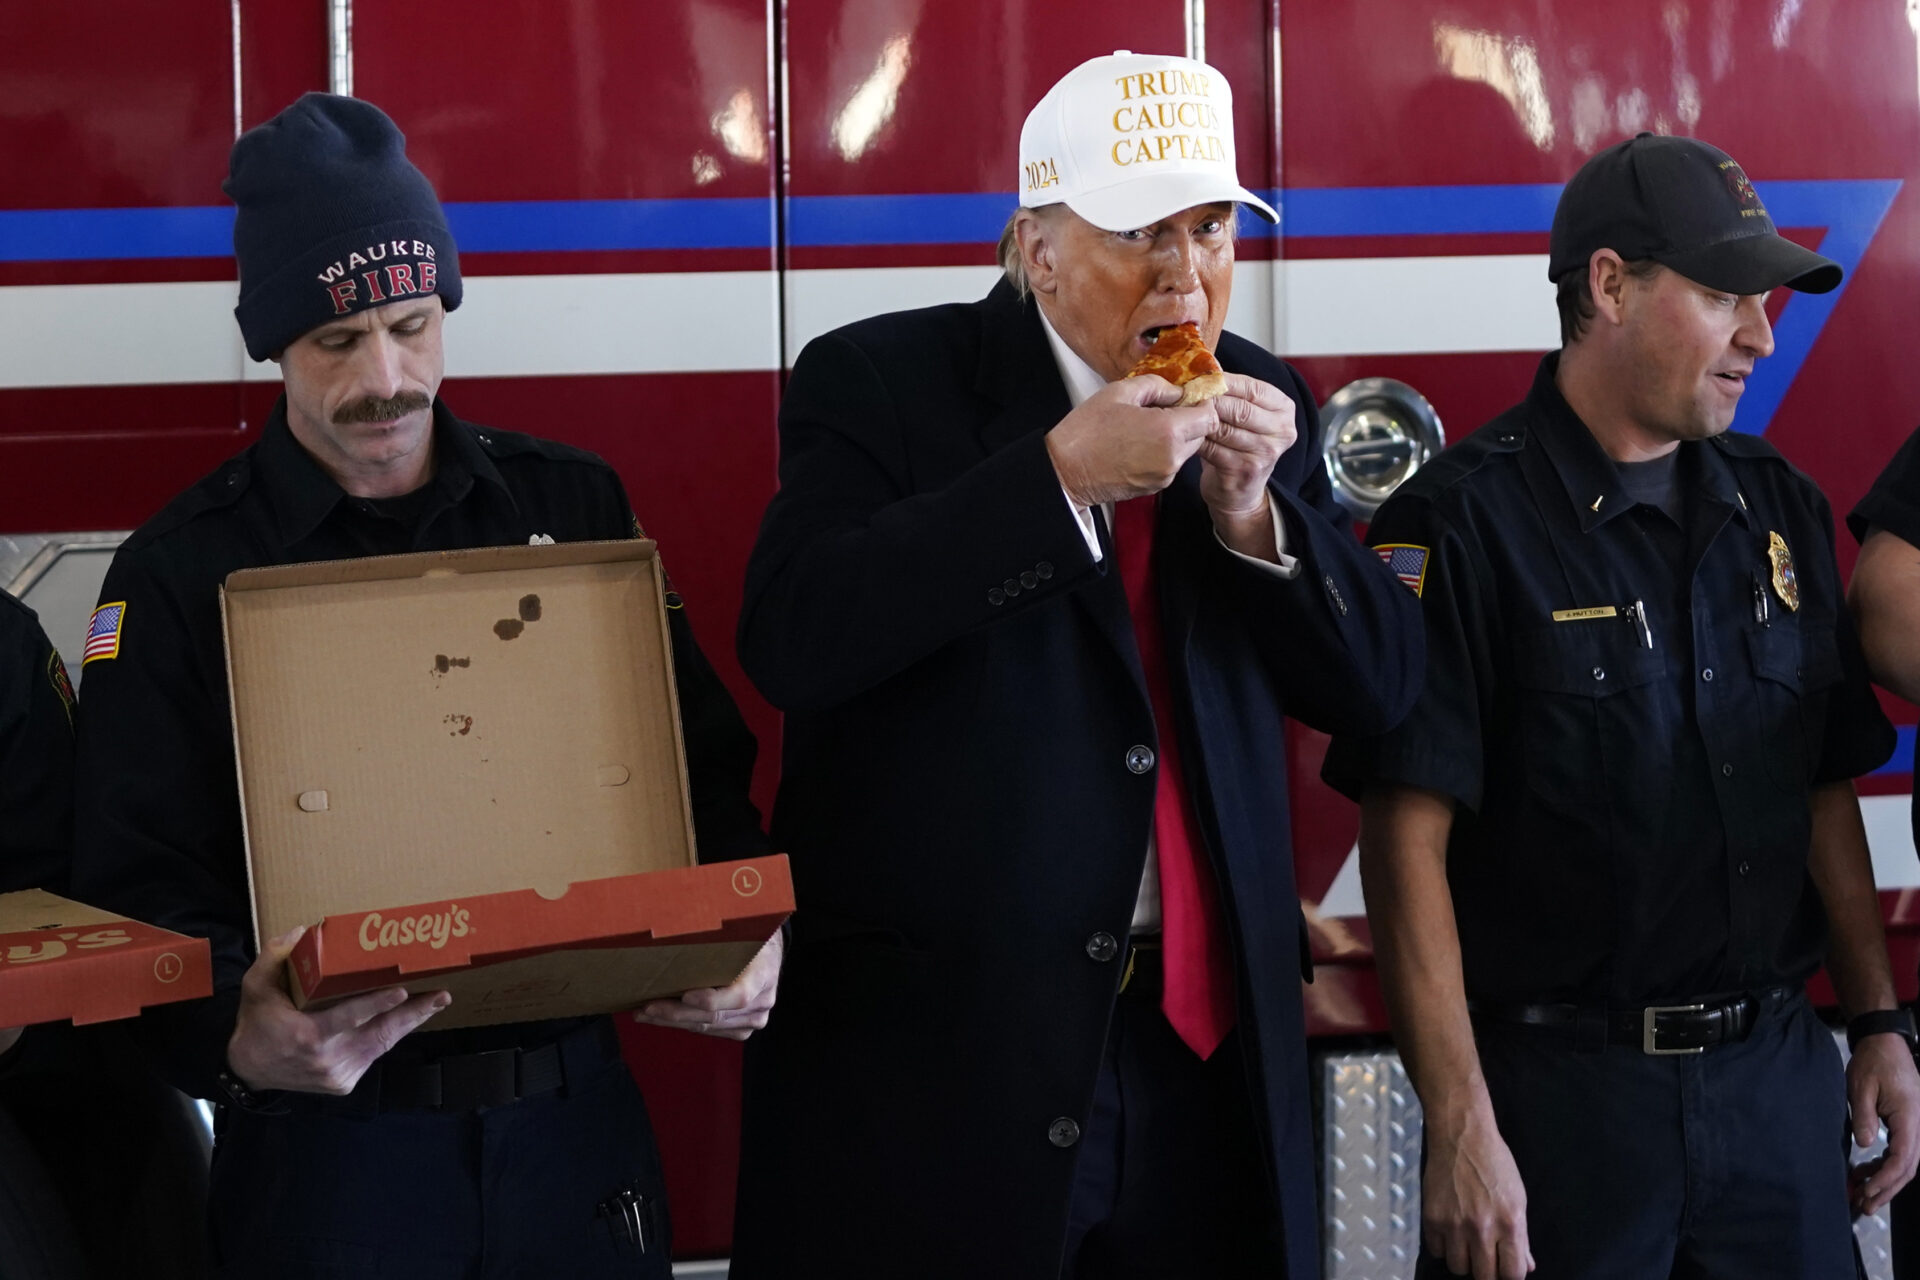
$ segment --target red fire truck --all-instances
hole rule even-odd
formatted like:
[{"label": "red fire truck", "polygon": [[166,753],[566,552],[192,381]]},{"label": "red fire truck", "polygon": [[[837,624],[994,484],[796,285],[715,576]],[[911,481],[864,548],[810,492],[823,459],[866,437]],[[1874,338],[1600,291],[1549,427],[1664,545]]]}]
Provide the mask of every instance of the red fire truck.
[{"label": "red fire truck", "polygon": [[[811,336],[872,313],[983,295],[994,277],[992,245],[1013,202],[1015,141],[1026,109],[1065,69],[1114,48],[1204,56],[1234,83],[1242,179],[1283,209],[1279,231],[1248,220],[1228,327],[1295,360],[1327,407],[1328,471],[1362,518],[1433,450],[1517,400],[1557,334],[1544,257],[1557,186],[1596,148],[1642,129],[1700,135],[1740,158],[1785,232],[1841,262],[1848,282],[1834,294],[1774,296],[1777,351],[1750,380],[1735,429],[1765,433],[1846,511],[1920,417],[1920,362],[1907,353],[1920,289],[1920,146],[1920,0],[1122,0],[944,4],[913,0],[589,0],[474,5],[447,0],[254,0],[162,5],[69,0],[10,7],[0,69],[0,585],[27,595],[71,657],[113,545],[178,490],[254,439],[277,392],[275,367],[248,363],[232,318],[231,212],[218,190],[231,140],[311,88],[350,92],[385,107],[442,195],[462,252],[469,299],[448,326],[448,400],[464,418],[566,439],[613,461],[672,569],[700,637],[762,742],[757,799],[771,802],[781,723],[739,674],[731,641],[746,555],[775,478],[775,418],[784,371]],[[1322,1117],[1327,1276],[1405,1276],[1418,1240],[1418,1108],[1393,1056],[1369,960],[1350,806],[1317,782],[1324,739],[1300,729],[1289,764],[1300,871],[1320,971],[1307,996]],[[739,1059],[733,1046],[632,1029],[629,1054],[656,1111],[685,1259],[723,1259],[731,1222]],[[1890,700],[1901,751],[1861,788],[1904,997],[1911,998],[1920,946],[1920,868],[1907,830],[1915,709]]]}]

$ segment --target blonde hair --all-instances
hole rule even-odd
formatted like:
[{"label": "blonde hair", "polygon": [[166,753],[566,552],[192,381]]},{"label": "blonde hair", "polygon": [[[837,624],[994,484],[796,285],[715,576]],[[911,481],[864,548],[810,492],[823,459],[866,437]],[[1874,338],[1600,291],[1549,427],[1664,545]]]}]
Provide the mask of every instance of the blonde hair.
[{"label": "blonde hair", "polygon": [[[1031,292],[1016,228],[1025,206],[1015,208],[1006,221],[997,246],[997,259],[1006,280],[1020,300],[1024,301]],[[1032,211],[1037,215],[1062,207],[1059,203],[1035,207]]]}]

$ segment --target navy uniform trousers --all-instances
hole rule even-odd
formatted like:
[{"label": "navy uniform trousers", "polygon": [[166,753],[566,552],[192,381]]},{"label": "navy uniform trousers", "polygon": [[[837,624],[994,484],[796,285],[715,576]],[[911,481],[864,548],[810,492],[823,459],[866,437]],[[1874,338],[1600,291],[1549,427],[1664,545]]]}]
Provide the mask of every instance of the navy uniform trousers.
[{"label": "navy uniform trousers", "polygon": [[[344,1099],[290,1094],[285,1114],[225,1110],[212,1168],[212,1248],[218,1280],[666,1280],[671,1274],[664,1185],[644,1102],[608,1031],[599,1045],[571,1038],[563,1088],[495,1107],[455,1111],[416,1109],[380,1110],[372,1090],[359,1089]],[[600,1210],[628,1189],[641,1204],[646,1244],[634,1239],[632,1214]]]},{"label": "navy uniform trousers", "polygon": [[[1846,1280],[1858,1274],[1847,1197],[1847,1116],[1842,1065],[1834,1040],[1802,994],[1766,996],[1748,1039],[1693,1055],[1657,1056],[1620,1044],[1592,1050],[1575,1048],[1565,1034],[1477,1017],[1476,1040],[1500,1131],[1527,1177],[1529,1242],[1538,1267],[1529,1280]],[[1448,1276],[1445,1263],[1424,1254],[1418,1280]]]}]

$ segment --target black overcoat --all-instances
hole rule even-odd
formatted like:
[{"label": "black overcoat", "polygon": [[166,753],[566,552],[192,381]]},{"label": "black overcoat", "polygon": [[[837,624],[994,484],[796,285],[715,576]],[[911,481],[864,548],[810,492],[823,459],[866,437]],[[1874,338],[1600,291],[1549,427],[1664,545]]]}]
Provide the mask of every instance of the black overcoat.
[{"label": "black overcoat", "polygon": [[1270,381],[1297,403],[1300,434],[1270,482],[1300,574],[1289,581],[1233,557],[1215,539],[1192,461],[1164,495],[1155,542],[1176,726],[1154,725],[1119,575],[1091,557],[1042,442],[1070,405],[1035,309],[1001,283],[984,301],[866,319],[811,342],[798,360],[782,407],[780,481],[750,563],[738,642],[747,674],[787,717],[774,843],[792,855],[799,907],[773,1024],[751,1043],[734,1274],[744,1279],[858,1275],[1056,1280],[1076,1149],[1056,1144],[1062,1118],[1084,1124],[1123,963],[1099,937],[1125,940],[1140,883],[1156,791],[1153,772],[1129,769],[1130,751],[1176,731],[1212,865],[1224,891],[1254,1114],[1262,1123],[1292,1277],[1316,1277],[1320,1263],[1300,982],[1308,956],[1292,871],[1283,717],[1329,731],[1372,732],[1392,725],[1413,699],[1423,658],[1416,600],[1353,535],[1324,478],[1315,405],[1295,370],[1232,334],[1218,346],[1224,367]]}]

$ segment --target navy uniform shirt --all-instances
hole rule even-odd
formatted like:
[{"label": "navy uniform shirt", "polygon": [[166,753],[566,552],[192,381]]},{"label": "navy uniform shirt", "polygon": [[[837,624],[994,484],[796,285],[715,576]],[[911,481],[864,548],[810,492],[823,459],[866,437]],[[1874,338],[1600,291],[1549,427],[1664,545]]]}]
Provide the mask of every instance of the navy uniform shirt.
[{"label": "navy uniform shirt", "polygon": [[[1405,722],[1385,736],[1335,741],[1325,776],[1350,796],[1376,780],[1432,789],[1456,800],[1447,860],[1469,998],[1485,1001],[1568,1001],[1626,1006],[1803,981],[1824,954],[1825,915],[1808,871],[1811,787],[1867,773],[1890,755],[1894,737],[1874,698],[1840,588],[1829,507],[1815,486],[1760,438],[1731,432],[1679,446],[1675,515],[1628,496],[1618,469],[1557,391],[1555,353],[1544,358],[1527,399],[1424,467],[1381,509],[1368,534],[1375,547],[1402,546],[1394,565],[1421,593],[1429,656],[1425,691]],[[1785,549],[1778,569],[1769,553],[1776,534]]]},{"label": "navy uniform shirt", "polygon": [[[1913,546],[1920,547],[1920,429],[1915,429],[1866,494],[1847,517],[1847,524],[1856,541],[1863,544],[1874,529],[1884,529]],[[1912,823],[1916,844],[1920,846],[1920,788],[1916,788],[1912,812]]]},{"label": "navy uniform shirt", "polygon": [[39,887],[65,894],[73,812],[74,692],[61,658],[44,634],[32,609],[0,591],[0,892]]},{"label": "navy uniform shirt", "polygon": [[[252,566],[493,545],[525,545],[538,534],[565,541],[629,538],[640,532],[616,473],[592,454],[560,444],[461,423],[437,401],[434,406],[435,475],[426,486],[400,498],[373,501],[349,496],[300,448],[286,425],[284,400],[276,406],[260,441],[181,495],[119,548],[103,586],[102,605],[123,604],[114,656],[86,659],[86,703],[80,716],[74,887],[78,897],[212,942],[215,994],[210,1000],[151,1009],[141,1020],[176,1085],[199,1096],[214,1097],[235,1021],[241,977],[253,953],[249,891],[233,751],[219,590],[228,573]],[[756,747],[733,702],[699,650],[675,595],[668,611],[697,840],[704,859],[751,857],[767,850],[747,789]],[[546,1023],[421,1034],[408,1044],[423,1054],[473,1051],[549,1038],[565,1027]]]}]

